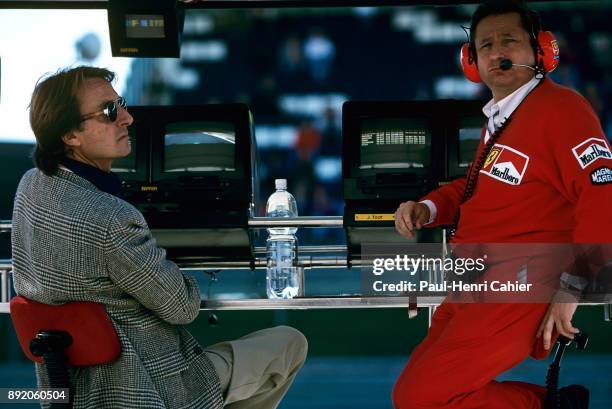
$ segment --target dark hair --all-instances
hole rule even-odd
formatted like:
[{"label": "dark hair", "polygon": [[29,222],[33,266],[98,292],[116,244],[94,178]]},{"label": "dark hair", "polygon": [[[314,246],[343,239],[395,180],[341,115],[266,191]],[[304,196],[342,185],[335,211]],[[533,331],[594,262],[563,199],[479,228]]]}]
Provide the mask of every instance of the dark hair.
[{"label": "dark hair", "polygon": [[85,80],[99,78],[111,83],[114,79],[116,74],[106,69],[87,66],[81,66],[73,68],[64,68],[49,76],[45,75],[39,79],[34,89],[29,107],[30,111],[30,123],[36,139],[36,144],[33,154],[34,165],[47,175],[53,175],[57,172],[59,164],[66,154],[66,147],[61,137],[75,129],[80,129],[81,123],[80,104],[76,96]]},{"label": "dark hair", "polygon": [[474,61],[477,57],[474,45],[477,27],[481,20],[488,16],[505,14],[510,13],[519,13],[522,26],[529,35],[531,44],[537,59],[538,46],[537,39],[538,32],[542,29],[538,13],[532,10],[528,9],[525,2],[521,0],[487,0],[480,4],[472,16],[470,28],[470,40]]}]

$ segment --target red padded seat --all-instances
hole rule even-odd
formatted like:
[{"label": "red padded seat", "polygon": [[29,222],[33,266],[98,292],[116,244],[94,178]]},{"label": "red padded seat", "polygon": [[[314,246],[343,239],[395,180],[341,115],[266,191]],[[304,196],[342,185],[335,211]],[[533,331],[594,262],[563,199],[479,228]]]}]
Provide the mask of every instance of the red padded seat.
[{"label": "red padded seat", "polygon": [[60,305],[49,305],[33,301],[21,296],[15,296],[10,303],[10,311],[13,323],[22,349],[29,359],[36,362],[43,363],[42,357],[35,357],[30,350],[30,343],[40,331],[65,331],[71,335],[73,343],[66,349],[68,363],[74,366],[84,366],[97,365],[112,362],[120,356],[121,350],[120,342],[114,327],[103,305],[98,303],[88,302],[70,302]]}]

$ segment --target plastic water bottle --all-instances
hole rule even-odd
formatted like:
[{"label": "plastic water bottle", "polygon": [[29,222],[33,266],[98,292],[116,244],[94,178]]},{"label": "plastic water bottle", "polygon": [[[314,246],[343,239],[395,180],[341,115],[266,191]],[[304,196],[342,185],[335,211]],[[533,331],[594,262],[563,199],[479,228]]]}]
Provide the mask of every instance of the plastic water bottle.
[{"label": "plastic water bottle", "polygon": [[[267,229],[269,234],[266,244],[267,254],[267,296],[271,299],[286,299],[295,297],[298,293],[300,284],[297,267],[297,239],[295,235],[297,228],[293,227],[276,227]],[[275,179],[276,191],[268,198],[266,209],[266,216],[280,218],[298,216],[296,201],[292,194],[287,191],[287,179]]]}]

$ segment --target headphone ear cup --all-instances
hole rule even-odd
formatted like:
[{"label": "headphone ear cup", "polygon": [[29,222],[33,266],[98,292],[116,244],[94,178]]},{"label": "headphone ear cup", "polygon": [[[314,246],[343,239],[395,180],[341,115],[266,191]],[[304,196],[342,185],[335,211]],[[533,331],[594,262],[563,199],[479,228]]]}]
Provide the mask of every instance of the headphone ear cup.
[{"label": "headphone ear cup", "polygon": [[466,42],[462,45],[460,54],[461,62],[462,69],[467,79],[473,82],[477,83],[481,82],[480,76],[475,58],[472,58],[470,44]]},{"label": "headphone ear cup", "polygon": [[559,63],[559,49],[557,41],[551,31],[540,31],[538,34],[538,44],[543,53],[544,54],[539,56],[543,64],[543,68],[547,73],[552,71],[556,68]]}]

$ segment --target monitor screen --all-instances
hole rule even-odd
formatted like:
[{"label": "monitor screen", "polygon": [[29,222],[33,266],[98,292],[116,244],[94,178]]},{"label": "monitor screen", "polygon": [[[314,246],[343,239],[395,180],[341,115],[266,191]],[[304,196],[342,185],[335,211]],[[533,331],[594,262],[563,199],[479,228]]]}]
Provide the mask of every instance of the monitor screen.
[{"label": "monitor screen", "polygon": [[362,121],[360,132],[360,169],[404,169],[429,167],[431,163],[431,131],[427,120],[415,118],[369,118]]},{"label": "monitor screen", "polygon": [[461,121],[459,131],[459,139],[458,162],[459,167],[463,168],[467,168],[473,160],[477,150],[482,132],[483,122],[482,117],[473,117],[469,118],[463,118]]},{"label": "monitor screen", "polygon": [[112,164],[112,171],[116,173],[125,174],[132,174],[137,172],[137,158],[136,154],[137,150],[136,141],[136,132],[134,127],[130,127],[128,130],[129,134],[129,141],[131,146],[131,150],[129,155],[125,157],[114,160]]},{"label": "monitor screen", "polygon": [[177,122],[167,124],[165,128],[163,172],[192,172],[223,171],[232,172],[236,170],[235,163],[236,130],[234,124],[229,122]]},{"label": "monitor screen", "polygon": [[126,32],[126,38],[165,38],[165,32],[164,15],[162,14],[157,15],[147,14],[125,14]]}]

